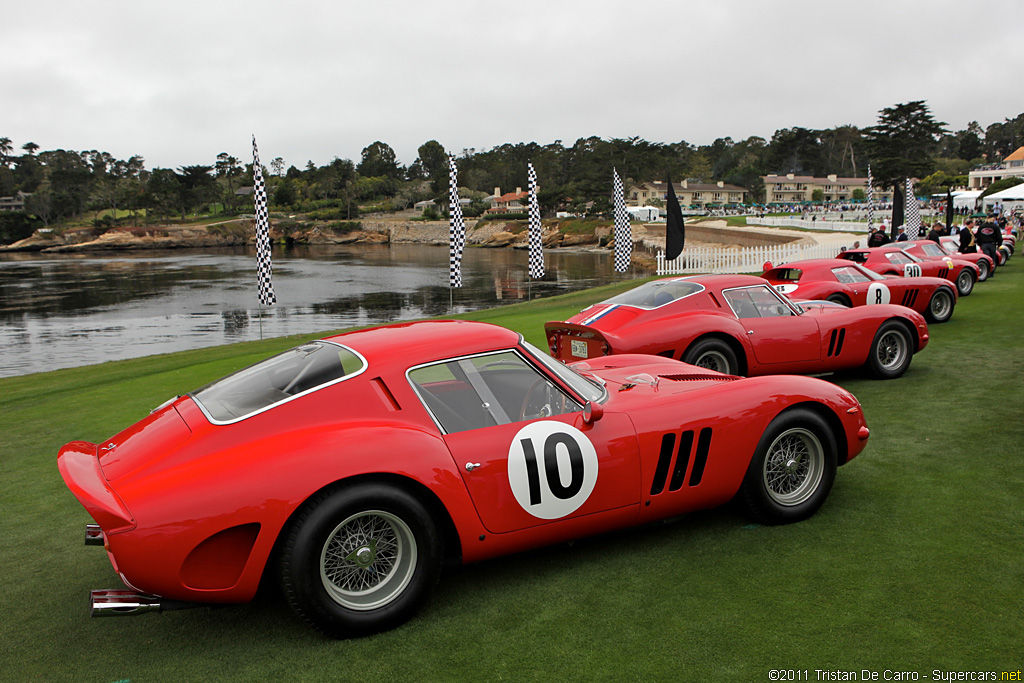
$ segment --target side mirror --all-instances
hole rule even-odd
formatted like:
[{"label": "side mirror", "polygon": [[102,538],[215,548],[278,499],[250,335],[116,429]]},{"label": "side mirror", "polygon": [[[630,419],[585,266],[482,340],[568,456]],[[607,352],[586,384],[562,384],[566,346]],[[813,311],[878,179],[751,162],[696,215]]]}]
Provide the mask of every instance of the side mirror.
[{"label": "side mirror", "polygon": [[599,420],[603,417],[603,407],[599,404],[587,401],[584,407],[583,414],[583,420],[585,424],[592,424]]}]

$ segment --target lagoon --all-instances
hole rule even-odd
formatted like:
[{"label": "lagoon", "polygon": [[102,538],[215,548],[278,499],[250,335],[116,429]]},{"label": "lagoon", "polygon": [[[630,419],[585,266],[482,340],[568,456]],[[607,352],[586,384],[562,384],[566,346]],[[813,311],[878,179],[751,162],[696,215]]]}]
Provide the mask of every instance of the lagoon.
[{"label": "lagoon", "polygon": [[463,288],[448,289],[448,247],[411,244],[274,247],[273,283],[279,303],[271,307],[260,307],[257,298],[255,256],[253,247],[192,250],[72,254],[0,253],[0,378],[275,336],[306,334],[313,336],[342,328],[453,314],[553,295],[636,277],[638,273],[614,273],[611,252],[549,250],[545,254],[547,274],[538,282],[527,277],[527,254],[524,250],[467,248],[462,261]]}]

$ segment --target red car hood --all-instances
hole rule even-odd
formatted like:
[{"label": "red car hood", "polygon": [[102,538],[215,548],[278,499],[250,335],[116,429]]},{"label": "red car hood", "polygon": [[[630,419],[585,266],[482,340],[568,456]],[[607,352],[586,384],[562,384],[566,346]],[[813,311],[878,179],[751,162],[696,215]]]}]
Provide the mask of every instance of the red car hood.
[{"label": "red car hood", "polygon": [[714,383],[733,381],[741,378],[687,364],[680,361],[643,354],[617,354],[609,356],[602,356],[568,364],[573,368],[585,374],[589,373],[598,377],[606,382],[608,390],[613,394],[619,391],[627,390],[633,386],[657,386],[658,390],[679,393],[707,386]]}]

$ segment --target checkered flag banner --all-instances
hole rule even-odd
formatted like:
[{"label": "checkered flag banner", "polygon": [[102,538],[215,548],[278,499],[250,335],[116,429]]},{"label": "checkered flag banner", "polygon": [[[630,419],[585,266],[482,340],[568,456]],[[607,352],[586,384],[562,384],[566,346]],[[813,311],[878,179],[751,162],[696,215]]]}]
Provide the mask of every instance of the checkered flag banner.
[{"label": "checkered flag banner", "polygon": [[919,204],[914,194],[912,179],[908,178],[906,181],[905,210],[906,214],[905,221],[905,232],[910,240],[915,240],[919,238],[921,226],[921,217]]},{"label": "checkered flag banner", "polygon": [[873,182],[870,164],[868,165],[867,174],[867,198],[868,230],[870,230],[874,223],[873,188]]},{"label": "checkered flag banner", "polygon": [[269,227],[268,204],[265,183],[259,158],[256,140],[253,134],[253,160],[255,219],[259,300],[262,305],[273,305],[277,302],[272,283],[272,273],[271,248],[269,234]]},{"label": "checkered flag banner", "polygon": [[534,279],[541,279],[545,273],[542,240],[541,234],[542,230],[540,212],[537,194],[538,189],[536,173],[532,164],[528,162],[528,186],[529,196],[528,219],[529,276]]},{"label": "checkered flag banner", "polygon": [[450,233],[449,237],[450,255],[450,274],[449,283],[450,287],[462,287],[461,262],[465,241],[465,226],[459,201],[456,161],[454,155],[449,155],[450,175],[449,197]]},{"label": "checkered flag banner", "polygon": [[619,272],[625,272],[630,264],[632,247],[632,236],[629,215],[625,208],[624,189],[621,179],[613,168],[614,239],[615,243],[614,262],[614,271]]}]

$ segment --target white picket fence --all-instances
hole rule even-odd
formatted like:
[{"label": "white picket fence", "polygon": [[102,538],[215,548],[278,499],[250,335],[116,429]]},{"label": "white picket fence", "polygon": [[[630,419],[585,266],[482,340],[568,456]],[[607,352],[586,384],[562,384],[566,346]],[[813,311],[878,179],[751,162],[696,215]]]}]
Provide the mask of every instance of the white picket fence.
[{"label": "white picket fence", "polygon": [[663,250],[657,253],[657,275],[721,273],[760,273],[766,261],[777,264],[798,260],[818,258],[834,258],[847,245],[837,241],[810,245],[777,245],[737,248],[703,247],[687,248],[674,260],[666,262]]}]

